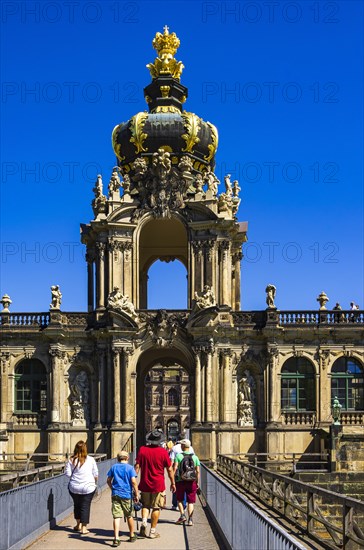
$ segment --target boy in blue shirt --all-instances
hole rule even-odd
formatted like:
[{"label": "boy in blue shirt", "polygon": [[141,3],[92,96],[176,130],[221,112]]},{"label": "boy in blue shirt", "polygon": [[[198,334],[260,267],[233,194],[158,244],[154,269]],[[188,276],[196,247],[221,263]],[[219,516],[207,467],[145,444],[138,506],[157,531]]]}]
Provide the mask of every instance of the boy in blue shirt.
[{"label": "boy in blue shirt", "polygon": [[138,536],[134,533],[133,508],[133,496],[137,501],[139,497],[138,486],[136,480],[137,475],[133,466],[128,464],[129,454],[125,451],[120,451],[117,456],[118,462],[111,467],[107,474],[107,483],[112,491],[112,497],[111,495],[114,534],[113,547],[119,546],[121,542],[119,538],[120,521],[123,516],[127,519],[130,535],[129,542],[135,542]]}]

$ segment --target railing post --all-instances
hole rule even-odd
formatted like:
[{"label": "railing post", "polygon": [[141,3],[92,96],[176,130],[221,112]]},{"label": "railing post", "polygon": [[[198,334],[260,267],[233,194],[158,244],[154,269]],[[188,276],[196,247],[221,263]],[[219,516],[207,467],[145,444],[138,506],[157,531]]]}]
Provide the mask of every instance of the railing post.
[{"label": "railing post", "polygon": [[342,526],[343,532],[343,539],[342,544],[343,550],[345,550],[350,542],[350,540],[349,533],[352,532],[353,514],[353,509],[344,502],[343,507],[343,522]]},{"label": "railing post", "polygon": [[311,519],[311,515],[314,511],[315,505],[315,494],[311,492],[308,489],[307,494],[307,510],[306,525],[307,533],[309,534],[314,532],[314,521],[312,517]]}]

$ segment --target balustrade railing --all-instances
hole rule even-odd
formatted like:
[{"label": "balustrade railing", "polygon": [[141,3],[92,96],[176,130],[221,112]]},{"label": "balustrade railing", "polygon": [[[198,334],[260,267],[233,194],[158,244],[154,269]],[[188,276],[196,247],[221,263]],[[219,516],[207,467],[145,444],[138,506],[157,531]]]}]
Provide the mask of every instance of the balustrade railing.
[{"label": "balustrade railing", "polygon": [[283,424],[288,425],[299,425],[314,426],[316,419],[316,412],[282,412],[282,418]]},{"label": "balustrade railing", "polygon": [[339,494],[294,480],[289,477],[222,455],[218,455],[217,462],[217,470],[238,488],[260,501],[280,515],[302,532],[326,548],[347,550],[364,547],[364,502],[355,499],[347,498]]},{"label": "balustrade railing", "polygon": [[229,453],[222,456],[227,457],[237,460],[274,471],[283,471],[292,473],[303,470],[306,471],[330,471],[330,452],[325,450],[320,453],[240,453]]},{"label": "balustrade railing", "polygon": [[25,426],[44,427],[47,423],[47,417],[46,413],[42,414],[40,413],[15,413],[12,417],[14,424],[21,426]]},{"label": "balustrade railing", "polygon": [[46,328],[50,321],[50,316],[49,312],[45,313],[0,313],[0,325],[8,325],[12,327],[28,327],[35,328],[33,327]]},{"label": "balustrade railing", "polygon": [[360,310],[314,310],[310,311],[278,311],[279,319],[279,325],[320,325],[318,324],[340,325],[344,326],[350,324],[354,325],[357,323],[364,324],[364,311]]},{"label": "balustrade railing", "polygon": [[341,412],[340,419],[340,423],[343,425],[364,425],[364,412],[347,412],[343,411],[345,412]]}]

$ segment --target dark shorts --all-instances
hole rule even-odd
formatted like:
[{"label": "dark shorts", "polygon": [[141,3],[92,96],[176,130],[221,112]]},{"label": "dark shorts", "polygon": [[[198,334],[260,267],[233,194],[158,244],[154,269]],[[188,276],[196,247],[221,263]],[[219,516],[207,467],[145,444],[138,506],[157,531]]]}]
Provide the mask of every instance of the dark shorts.
[{"label": "dark shorts", "polygon": [[195,503],[196,501],[197,484],[196,481],[178,481],[176,484],[176,493],[177,501],[182,502],[184,498],[184,494],[186,494],[186,499],[187,503]]}]

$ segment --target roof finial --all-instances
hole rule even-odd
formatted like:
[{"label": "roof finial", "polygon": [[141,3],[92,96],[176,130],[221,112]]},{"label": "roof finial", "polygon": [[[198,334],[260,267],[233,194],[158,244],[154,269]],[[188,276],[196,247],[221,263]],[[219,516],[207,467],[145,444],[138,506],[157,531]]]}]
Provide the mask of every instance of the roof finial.
[{"label": "roof finial", "polygon": [[170,75],[174,78],[179,81],[184,65],[176,60],[174,56],[180,44],[180,41],[174,32],[169,35],[169,27],[165,25],[163,34],[157,32],[152,42],[153,48],[157,51],[158,55],[154,62],[147,65],[153,79],[165,75]]}]

